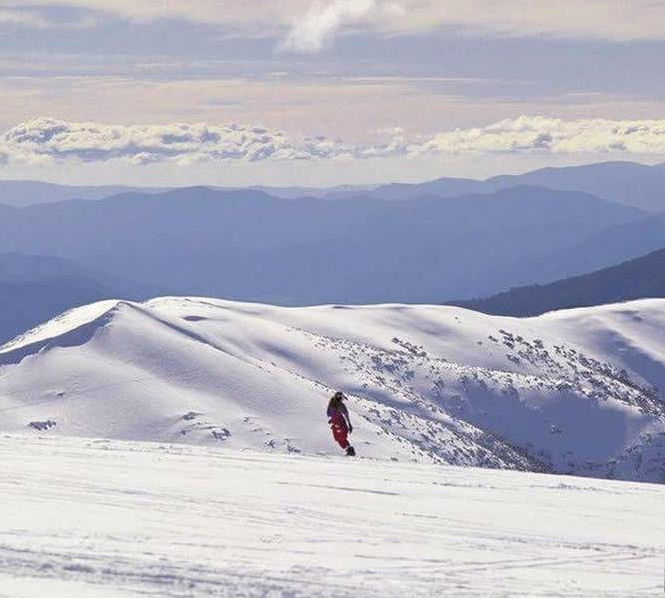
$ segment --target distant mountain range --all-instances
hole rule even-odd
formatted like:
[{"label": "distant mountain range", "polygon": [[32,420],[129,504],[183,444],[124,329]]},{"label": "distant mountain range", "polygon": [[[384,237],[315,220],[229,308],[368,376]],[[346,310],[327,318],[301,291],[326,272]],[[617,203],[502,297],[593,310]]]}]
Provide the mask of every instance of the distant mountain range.
[{"label": "distant mountain range", "polygon": [[642,211],[579,192],[563,192],[534,187],[515,187],[491,193],[450,198],[422,197],[417,200],[383,201],[360,196],[352,199],[311,200],[276,198],[259,191],[218,191],[200,186],[155,194],[129,193],[93,202],[81,200],[17,208],[0,208],[0,252],[55,256],[78,263],[92,271],[99,271],[160,287],[174,294],[195,294],[296,305],[319,303],[437,302],[447,296],[470,297],[497,292],[509,286],[547,280],[545,265],[556,263],[559,255],[612,227],[643,221],[647,215]]},{"label": "distant mountain range", "polygon": [[464,307],[489,314],[513,316],[535,316],[550,311],[578,307],[583,307],[646,298],[665,298],[665,248],[639,258],[588,274],[554,282],[546,285],[534,285],[517,288],[483,299],[464,301],[453,301],[448,304]]},{"label": "distant mountain range", "polygon": [[[145,187],[114,185],[90,186],[80,185],[65,185],[35,181],[9,180],[0,180],[0,204],[13,207],[24,207],[32,205],[51,203],[57,203],[74,199],[97,200],[116,195],[133,192],[148,194],[168,191],[170,187]],[[320,198],[330,195],[354,195],[377,187],[370,185],[361,186],[341,185],[335,187],[325,188],[303,187],[282,187],[256,186],[248,187],[247,190],[264,192],[273,196],[287,199],[304,198]],[[210,186],[211,190],[232,191],[239,189],[234,187],[224,187]]]},{"label": "distant mountain range", "polygon": [[[384,303],[388,302],[435,303],[452,296],[465,306],[469,298],[491,296],[507,289],[531,285],[527,300],[513,298],[512,292],[488,299],[479,309],[512,309],[518,314],[537,313],[579,301],[546,286],[545,297],[538,286],[607,268],[665,247],[665,210],[654,212],[662,206],[665,167],[623,163],[607,163],[571,168],[545,169],[523,175],[497,177],[484,181],[444,178],[419,185],[389,185],[376,188],[344,186],[329,189],[269,187],[237,190],[204,187],[129,190],[123,186],[77,187],[18,181],[0,181],[0,341],[72,307],[104,298],[142,299],[163,294],[214,296],[287,305]],[[623,298],[607,291],[601,280],[593,302]]]},{"label": "distant mountain range", "polygon": [[[384,200],[407,200],[427,196],[450,197],[472,194],[492,193],[507,188],[523,186],[535,186],[566,191],[577,191],[656,213],[665,211],[665,164],[651,166],[628,162],[605,162],[595,164],[571,167],[545,168],[519,175],[502,175],[483,180],[459,178],[441,178],[419,184],[394,183],[386,185],[342,185],[327,188],[299,187],[251,186],[246,191],[261,191],[273,196],[288,199],[313,198],[341,199],[361,196]],[[141,188],[117,185],[103,186],[72,186],[30,181],[6,181],[0,181],[0,204],[17,207],[45,203],[52,203],[75,199],[96,200],[126,192],[152,193],[167,191],[168,188]],[[237,187],[209,187],[221,191],[238,191]]]},{"label": "distant mountain range", "polygon": [[74,199],[96,200],[129,191],[135,190],[145,193],[157,192],[161,189],[131,187],[119,185],[99,186],[81,186],[61,185],[35,181],[1,180],[0,185],[0,204],[7,206],[22,207],[38,204],[53,203]]},{"label": "distant mountain range", "polygon": [[558,253],[542,264],[542,277],[531,282],[553,281],[593,271],[618,264],[624,261],[642,256],[665,246],[665,213],[610,227],[594,234]]},{"label": "distant mountain range", "polygon": [[[607,162],[573,167],[546,168],[519,175],[502,175],[482,181],[470,179],[442,178],[420,184],[392,184],[379,186],[368,194],[378,199],[398,200],[413,199],[426,195],[435,195],[441,197],[449,197],[467,194],[487,193],[518,186],[536,186],[559,190],[583,192],[620,203],[653,212],[665,212],[665,164],[650,166],[629,162]],[[333,192],[332,196],[349,196],[353,194],[348,192]]]}]

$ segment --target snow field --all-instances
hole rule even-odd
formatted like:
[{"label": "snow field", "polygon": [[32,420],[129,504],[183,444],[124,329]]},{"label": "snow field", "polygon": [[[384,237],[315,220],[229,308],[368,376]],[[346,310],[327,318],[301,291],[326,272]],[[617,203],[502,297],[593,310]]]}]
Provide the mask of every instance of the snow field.
[{"label": "snow field", "polygon": [[434,596],[658,596],[662,591],[665,487],[657,485],[469,468],[262,453],[153,443],[7,435],[0,438],[0,597],[17,598],[44,596],[92,597],[139,596]]},{"label": "snow field", "polygon": [[326,404],[334,389],[346,392],[355,429],[351,441],[361,455],[384,459],[524,470],[656,482],[665,482],[665,407],[660,389],[665,388],[665,300],[650,300],[564,312],[524,320],[487,316],[459,308],[397,305],[283,308],[210,299],[172,297],[139,304],[121,301],[105,302],[74,310],[0,348],[0,431],[167,442],[308,455],[337,454],[325,416]]}]

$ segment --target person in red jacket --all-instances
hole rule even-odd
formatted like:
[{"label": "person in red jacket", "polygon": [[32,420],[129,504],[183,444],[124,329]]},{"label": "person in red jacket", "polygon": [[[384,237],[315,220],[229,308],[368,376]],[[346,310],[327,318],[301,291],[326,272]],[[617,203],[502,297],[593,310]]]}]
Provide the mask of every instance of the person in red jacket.
[{"label": "person in red jacket", "polygon": [[352,433],[353,429],[350,420],[349,414],[344,402],[346,398],[342,392],[336,392],[330,400],[328,405],[327,412],[328,419],[333,435],[335,441],[343,448],[348,456],[355,456],[355,451],[348,441],[348,434]]}]

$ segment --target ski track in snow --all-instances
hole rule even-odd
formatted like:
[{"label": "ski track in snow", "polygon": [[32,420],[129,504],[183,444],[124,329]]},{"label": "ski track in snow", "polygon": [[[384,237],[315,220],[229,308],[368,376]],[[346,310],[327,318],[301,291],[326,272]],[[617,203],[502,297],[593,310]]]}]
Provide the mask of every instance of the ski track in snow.
[{"label": "ski track in snow", "polygon": [[662,595],[665,487],[657,485],[481,469],[328,457],[307,457],[152,443],[6,435],[0,439],[0,597],[19,598],[50,596],[84,597],[311,596],[594,596],[621,597]]}]

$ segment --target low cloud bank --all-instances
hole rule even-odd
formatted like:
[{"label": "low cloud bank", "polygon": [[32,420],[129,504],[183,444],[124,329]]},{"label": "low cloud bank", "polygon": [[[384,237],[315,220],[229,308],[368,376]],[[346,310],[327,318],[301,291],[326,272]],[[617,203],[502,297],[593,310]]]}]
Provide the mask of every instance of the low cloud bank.
[{"label": "low cloud bank", "polygon": [[185,164],[215,161],[238,160],[253,162],[265,160],[298,160],[358,158],[402,152],[402,148],[389,144],[373,147],[357,146],[319,136],[298,138],[290,137],[280,131],[238,124],[208,124],[204,123],[156,125],[110,125],[91,122],[77,123],[48,118],[39,118],[27,121],[12,128],[0,137],[0,159],[5,162],[35,163],[54,160],[75,159],[84,162],[95,162],[123,159],[135,164],[169,161]]},{"label": "low cloud bank", "polygon": [[504,120],[484,127],[471,128],[439,133],[413,150],[419,153],[441,154],[547,152],[560,154],[567,153],[612,153],[665,154],[665,120],[631,120],[619,121],[604,119],[565,120],[531,116],[522,116],[515,119]]},{"label": "low cloud bank", "polygon": [[0,136],[0,162],[34,164],[71,160],[90,163],[122,160],[137,165],[159,162],[171,162],[181,165],[221,161],[349,160],[394,156],[414,157],[428,155],[548,153],[557,154],[640,154],[665,155],[665,120],[632,120],[620,121],[597,119],[567,121],[535,116],[523,116],[482,127],[460,129],[438,133],[417,141],[407,141],[398,129],[393,138],[384,144],[351,143],[319,136],[305,137],[292,137],[280,131],[238,124],[111,125],[92,122],[71,122],[48,118],[33,119],[17,125]]}]

